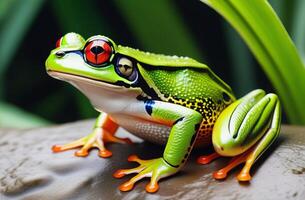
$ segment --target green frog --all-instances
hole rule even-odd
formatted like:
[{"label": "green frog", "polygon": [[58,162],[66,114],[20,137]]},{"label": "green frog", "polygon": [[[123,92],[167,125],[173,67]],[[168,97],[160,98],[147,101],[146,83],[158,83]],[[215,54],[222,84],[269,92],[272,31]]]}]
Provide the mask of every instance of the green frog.
[{"label": "green frog", "polygon": [[193,148],[200,147],[213,146],[215,152],[209,155],[200,156],[196,162],[206,164],[221,156],[233,157],[227,166],[213,173],[214,179],[224,179],[229,171],[240,164],[246,163],[237,177],[238,181],[247,181],[251,179],[250,170],[252,166],[277,137],[280,129],[281,115],[281,108],[277,95],[271,93],[267,94],[261,89],[254,90],[240,99],[236,99],[230,87],[216,75],[212,71],[208,66],[188,57],[169,56],[151,53],[115,44],[112,40],[105,36],[97,35],[86,40],[77,33],[68,33],[57,41],[56,48],[52,50],[46,61],[46,69],[48,74],[53,77],[70,83],[77,88],[89,99],[93,106],[100,114],[96,121],[92,132],[87,136],[64,145],[54,145],[51,150],[58,152],[81,147],[75,152],[75,156],[87,156],[90,148],[98,148],[100,157],[107,158],[113,154],[105,147],[105,143],[114,142],[125,144],[131,143],[131,139],[115,137],[116,130],[120,127],[149,142],[165,145],[165,149],[161,157],[149,160],[143,160],[135,155],[128,156],[128,161],[140,163],[136,168],[118,170],[112,175],[117,178],[130,174],[137,174],[132,178],[118,187],[122,191],[129,191],[133,189],[135,183],[145,177],[150,177],[150,181],[146,187],[146,191],[152,193],[159,189],[158,182],[161,178],[170,176],[178,172],[185,164]]}]

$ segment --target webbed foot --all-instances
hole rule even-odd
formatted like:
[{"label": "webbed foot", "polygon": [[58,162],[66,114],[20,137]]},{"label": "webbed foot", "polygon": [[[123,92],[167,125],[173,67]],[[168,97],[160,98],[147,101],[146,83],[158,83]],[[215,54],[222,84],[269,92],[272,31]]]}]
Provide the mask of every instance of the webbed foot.
[{"label": "webbed foot", "polygon": [[139,166],[134,168],[128,169],[120,169],[116,171],[113,175],[115,178],[121,178],[128,174],[137,173],[137,175],[136,175],[128,181],[119,186],[120,191],[129,191],[133,189],[135,183],[145,177],[151,177],[150,183],[146,185],[146,191],[150,193],[154,193],[154,192],[158,191],[159,187],[158,182],[160,179],[171,175],[177,172],[178,168],[173,167],[168,164],[163,158],[160,158],[148,160],[143,160],[139,159],[136,155],[132,155],[128,157],[128,161],[132,162],[136,162],[140,164]]},{"label": "webbed foot", "polygon": [[88,155],[91,148],[98,148],[99,150],[99,156],[105,158],[112,156],[112,152],[106,149],[104,144],[107,143],[113,142],[114,143],[124,143],[131,144],[132,142],[130,139],[126,138],[119,138],[111,134],[107,131],[101,128],[95,128],[92,133],[87,136],[80,139],[64,145],[55,145],[52,147],[52,151],[58,153],[56,152],[60,152],[80,147],[82,147],[81,149],[75,152],[76,157],[77,156],[84,157]]}]

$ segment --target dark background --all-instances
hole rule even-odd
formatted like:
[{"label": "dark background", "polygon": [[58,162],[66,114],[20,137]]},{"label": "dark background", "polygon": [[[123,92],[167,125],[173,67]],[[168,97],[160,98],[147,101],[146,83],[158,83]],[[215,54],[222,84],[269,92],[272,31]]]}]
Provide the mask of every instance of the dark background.
[{"label": "dark background", "polygon": [[[91,0],[86,1],[76,0],[56,0],[52,1],[34,0],[26,0],[22,1],[14,0],[0,3],[1,14],[0,15],[0,56],[5,59],[0,62],[1,103],[0,126],[19,127],[25,126],[30,127],[44,125],[48,123],[62,123],[82,119],[96,117],[97,115],[86,98],[73,87],[66,83],[53,79],[46,74],[44,64],[49,53],[55,46],[56,41],[67,32],[78,32],[85,38],[98,34],[104,35],[113,39],[116,43],[152,52],[192,57],[206,64],[227,83],[232,87],[238,97],[256,88],[262,88],[269,92],[276,92],[255,60],[239,36],[222,17],[209,7],[197,0],[156,0],[152,1],[136,0],[121,1]],[[297,4],[293,1],[279,1],[273,0],[272,4],[276,9],[290,34],[294,18],[292,12]]]}]

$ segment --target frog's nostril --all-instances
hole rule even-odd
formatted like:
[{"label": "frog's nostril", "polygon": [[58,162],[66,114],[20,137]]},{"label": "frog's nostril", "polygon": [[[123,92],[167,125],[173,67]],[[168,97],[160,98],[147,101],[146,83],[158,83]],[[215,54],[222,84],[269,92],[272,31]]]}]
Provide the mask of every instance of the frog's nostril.
[{"label": "frog's nostril", "polygon": [[54,54],[59,58],[63,57],[64,55],[65,57],[65,52],[63,51],[59,51]]}]

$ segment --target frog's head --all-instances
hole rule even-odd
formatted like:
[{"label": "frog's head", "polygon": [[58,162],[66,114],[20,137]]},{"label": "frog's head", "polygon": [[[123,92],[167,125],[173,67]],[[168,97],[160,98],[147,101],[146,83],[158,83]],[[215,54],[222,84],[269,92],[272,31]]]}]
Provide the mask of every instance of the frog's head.
[{"label": "frog's head", "polygon": [[73,33],[68,33],[57,41],[56,47],[50,54],[46,61],[46,70],[50,76],[69,82],[82,91],[91,101],[96,107],[100,107],[97,102],[100,98],[99,94],[108,95],[114,99],[116,95],[137,97],[142,93],[141,88],[134,86],[138,78],[138,73],[135,65],[135,60],[127,57],[120,54],[116,53],[117,47],[115,43],[109,38],[99,35],[91,37],[86,41],[79,34]]},{"label": "frog's head", "polygon": [[110,39],[104,36],[97,35],[90,38],[86,41],[79,34],[73,33],[68,33],[57,41],[56,47],[49,56],[46,62],[46,68],[49,74],[57,78],[66,79],[59,74],[66,74],[85,78],[103,82],[113,85],[124,85],[128,87],[136,81],[137,75],[133,61],[124,57],[115,56],[117,47],[115,43]]}]

